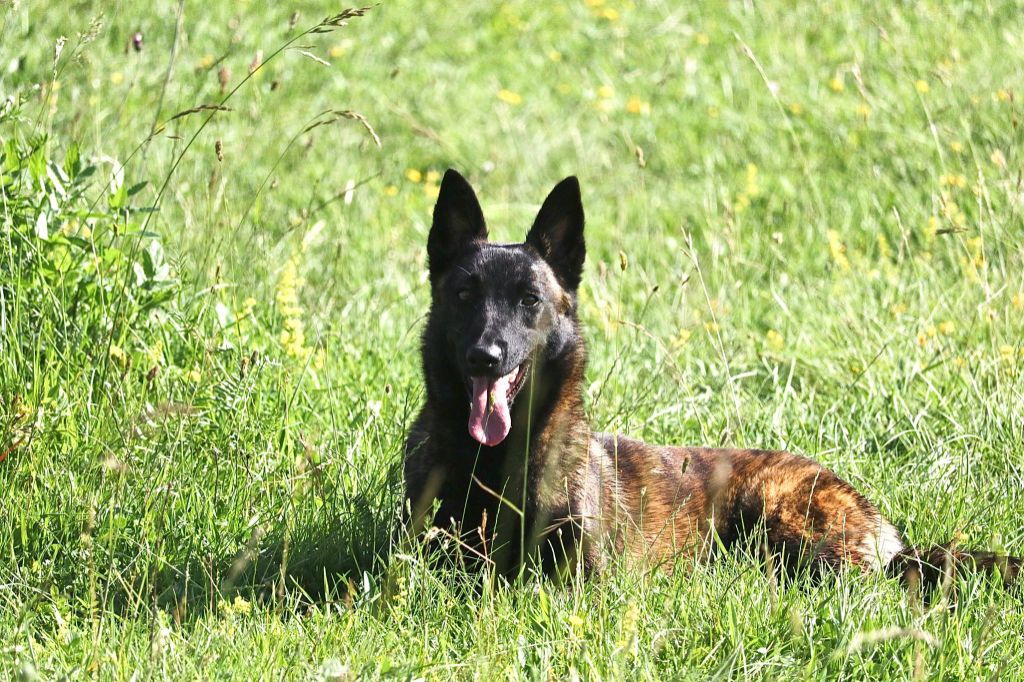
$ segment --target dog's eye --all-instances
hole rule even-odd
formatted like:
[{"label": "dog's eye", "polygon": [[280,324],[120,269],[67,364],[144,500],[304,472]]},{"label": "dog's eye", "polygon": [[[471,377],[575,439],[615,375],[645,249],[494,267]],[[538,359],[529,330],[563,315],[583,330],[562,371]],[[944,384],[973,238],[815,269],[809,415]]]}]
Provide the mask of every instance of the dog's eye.
[{"label": "dog's eye", "polygon": [[462,301],[467,301],[471,300],[472,296],[472,291],[468,288],[462,288],[457,291],[457,297]]},{"label": "dog's eye", "polygon": [[530,294],[526,294],[521,300],[521,304],[528,307],[532,307],[538,304],[540,300],[537,296]]}]

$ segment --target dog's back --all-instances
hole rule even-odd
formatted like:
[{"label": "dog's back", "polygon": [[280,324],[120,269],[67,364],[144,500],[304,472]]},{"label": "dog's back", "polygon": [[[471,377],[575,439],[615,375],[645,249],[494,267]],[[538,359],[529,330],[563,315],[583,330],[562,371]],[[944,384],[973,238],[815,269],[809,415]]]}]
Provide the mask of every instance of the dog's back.
[{"label": "dog's back", "polygon": [[837,566],[846,561],[881,568],[903,549],[897,530],[882,518],[877,509],[851,486],[815,461],[780,451],[655,446],[612,434],[596,434],[613,480],[608,489],[606,512],[619,515],[614,527],[630,529],[618,532],[617,547],[669,566],[678,554],[705,556],[720,547],[729,548],[753,539],[787,560],[812,559],[812,563]]}]

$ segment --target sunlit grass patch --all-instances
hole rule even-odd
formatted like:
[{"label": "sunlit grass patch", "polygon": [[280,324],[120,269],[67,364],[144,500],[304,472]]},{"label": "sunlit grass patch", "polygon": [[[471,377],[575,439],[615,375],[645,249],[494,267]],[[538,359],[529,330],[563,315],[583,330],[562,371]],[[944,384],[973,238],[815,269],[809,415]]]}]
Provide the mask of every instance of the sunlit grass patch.
[{"label": "sunlit grass patch", "polygon": [[0,631],[3,674],[200,677],[448,677],[976,679],[1005,676],[1024,660],[1020,600],[980,578],[961,582],[956,608],[917,609],[893,580],[847,573],[821,583],[773,581],[752,556],[680,568],[671,575],[633,565],[588,585],[543,582],[498,587],[428,569],[418,552],[393,549],[404,435],[422,398],[418,337],[428,299],[424,247],[441,172],[457,166],[478,188],[493,240],[521,240],[547,188],[566,174],[580,175],[587,215],[588,258],[579,309],[588,335],[587,407],[594,425],[661,442],[788,448],[822,460],[860,488],[918,544],[946,542],[1024,553],[1020,406],[1024,379],[1024,338],[1019,45],[1024,19],[1014,3],[885,5],[729,3],[702,7],[591,0],[577,3],[465,3],[416,8],[387,3],[273,57],[276,48],[318,22],[325,11],[212,3],[177,14],[177,4],[45,12],[27,2],[0,8],[0,93],[0,260]]}]

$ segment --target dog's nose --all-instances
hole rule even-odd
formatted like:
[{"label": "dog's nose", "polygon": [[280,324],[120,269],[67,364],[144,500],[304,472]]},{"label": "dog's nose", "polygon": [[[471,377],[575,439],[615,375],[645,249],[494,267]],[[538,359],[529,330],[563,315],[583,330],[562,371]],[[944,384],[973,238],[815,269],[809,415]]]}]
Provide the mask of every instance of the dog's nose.
[{"label": "dog's nose", "polygon": [[469,348],[466,355],[467,365],[471,372],[485,372],[494,370],[500,365],[502,358],[502,353],[500,347],[494,344],[479,345]]}]

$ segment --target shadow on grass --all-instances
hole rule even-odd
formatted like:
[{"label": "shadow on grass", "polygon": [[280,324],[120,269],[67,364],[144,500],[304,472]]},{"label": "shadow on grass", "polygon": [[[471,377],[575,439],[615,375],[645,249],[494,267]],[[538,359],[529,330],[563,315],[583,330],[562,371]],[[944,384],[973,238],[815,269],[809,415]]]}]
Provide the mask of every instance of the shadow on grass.
[{"label": "shadow on grass", "polygon": [[386,567],[397,520],[397,504],[390,504],[390,495],[348,495],[336,508],[325,504],[318,510],[302,509],[295,520],[265,529],[257,527],[236,554],[203,559],[185,558],[177,565],[164,565],[152,578],[147,589],[123,590],[112,597],[115,610],[126,615],[141,605],[141,592],[148,594],[147,605],[168,611],[178,620],[191,619],[227,608],[239,597],[247,602],[289,604],[288,610],[294,610],[296,603],[310,605],[349,600],[366,575],[375,585]]},{"label": "shadow on grass", "polygon": [[394,504],[382,509],[379,497],[372,500],[359,496],[348,500],[346,512],[325,515],[293,528],[288,532],[276,531],[268,535],[269,539],[249,570],[241,573],[240,579],[233,580],[237,557],[229,570],[222,592],[236,585],[272,586],[274,595],[297,594],[312,602],[332,601],[347,596],[353,583],[359,584],[364,573],[374,575],[382,571],[386,564],[397,521]]}]

